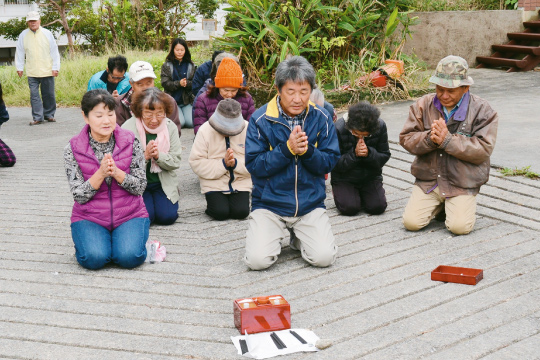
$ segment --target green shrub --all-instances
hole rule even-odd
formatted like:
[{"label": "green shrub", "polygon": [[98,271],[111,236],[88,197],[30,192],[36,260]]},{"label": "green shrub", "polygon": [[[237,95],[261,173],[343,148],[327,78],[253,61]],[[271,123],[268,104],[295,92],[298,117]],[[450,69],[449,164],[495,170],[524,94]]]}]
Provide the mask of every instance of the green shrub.
[{"label": "green shrub", "polygon": [[[288,54],[305,56],[325,79],[332,78],[332,74],[340,59],[345,59],[366,50],[379,54],[380,61],[390,55],[408,32],[408,27],[414,19],[410,19],[407,14],[399,11],[408,9],[407,1],[393,0],[382,2],[374,0],[330,0],[322,2],[321,0],[303,0],[279,2],[268,0],[231,0],[225,34],[218,44],[240,53],[243,64],[254,82],[269,86],[275,68]],[[391,37],[399,24],[403,24],[401,36]]]}]

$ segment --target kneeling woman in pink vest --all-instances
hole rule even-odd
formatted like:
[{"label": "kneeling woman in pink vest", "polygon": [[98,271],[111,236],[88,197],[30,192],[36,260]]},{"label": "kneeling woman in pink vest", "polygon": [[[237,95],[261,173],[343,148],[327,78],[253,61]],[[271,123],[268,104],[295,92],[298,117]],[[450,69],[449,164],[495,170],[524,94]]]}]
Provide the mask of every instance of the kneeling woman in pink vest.
[{"label": "kneeling woman in pink vest", "polygon": [[84,267],[90,269],[99,269],[111,261],[125,268],[133,268],[142,264],[147,256],[145,246],[149,233],[149,220],[142,196],[147,184],[144,155],[141,145],[132,132],[116,126],[115,103],[114,98],[104,89],[88,91],[83,97],[81,107],[86,124],[78,135],[72,138],[64,150],[64,162],[71,191],[75,201],[72,212],[71,223],[72,236],[75,246],[77,261]]}]

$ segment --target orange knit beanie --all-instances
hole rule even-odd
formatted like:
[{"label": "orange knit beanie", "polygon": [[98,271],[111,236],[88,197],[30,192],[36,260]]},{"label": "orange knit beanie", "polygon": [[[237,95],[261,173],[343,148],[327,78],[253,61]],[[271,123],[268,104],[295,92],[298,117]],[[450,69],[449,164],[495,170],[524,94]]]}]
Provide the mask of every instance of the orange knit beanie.
[{"label": "orange knit beanie", "polygon": [[240,67],[234,59],[228,58],[224,58],[218,68],[214,81],[216,88],[241,88],[243,83],[243,76],[242,71]]}]

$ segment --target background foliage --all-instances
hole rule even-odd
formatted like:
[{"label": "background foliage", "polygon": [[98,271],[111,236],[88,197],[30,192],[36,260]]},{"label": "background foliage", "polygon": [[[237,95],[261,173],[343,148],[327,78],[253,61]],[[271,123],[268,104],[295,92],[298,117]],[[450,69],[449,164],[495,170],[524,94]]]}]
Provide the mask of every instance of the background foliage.
[{"label": "background foliage", "polygon": [[[170,39],[183,36],[183,30],[190,24],[196,21],[195,16],[199,14],[211,18],[219,6],[220,0],[101,0],[97,2],[90,0],[37,0],[42,14],[42,24],[57,35],[71,33],[76,39],[86,41],[90,50],[95,54],[111,49],[119,51],[133,49],[145,50],[150,49],[162,50],[167,48]],[[0,22],[0,33],[8,39],[16,40],[20,34],[27,26],[24,18]],[[65,4],[66,24],[61,24],[62,14],[54,4]]]},{"label": "background foliage", "polygon": [[407,15],[408,6],[405,0],[390,0],[382,2],[371,0],[290,0],[283,2],[276,2],[269,0],[230,0],[229,14],[226,26],[226,32],[219,45],[230,48],[240,53],[251,76],[262,84],[266,84],[271,80],[274,67],[289,54],[305,56],[317,68],[326,72],[337,65],[336,61],[358,55],[365,50],[380,53],[382,60],[393,50],[388,39],[394,32],[399,24],[403,25],[403,36],[407,34],[411,20]]}]

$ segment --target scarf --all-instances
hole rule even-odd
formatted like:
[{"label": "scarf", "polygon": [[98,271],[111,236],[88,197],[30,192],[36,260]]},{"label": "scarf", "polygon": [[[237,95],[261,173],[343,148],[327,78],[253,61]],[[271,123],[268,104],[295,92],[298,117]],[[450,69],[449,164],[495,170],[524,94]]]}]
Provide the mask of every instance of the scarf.
[{"label": "scarf", "polygon": [[[158,148],[159,152],[167,154],[170,148],[170,137],[169,132],[167,128],[167,118],[164,118],[159,126],[155,129],[151,129],[147,127],[141,119],[136,118],[136,125],[144,152],[146,149],[146,132],[153,134],[157,134],[157,138]],[[158,173],[163,171],[152,157],[151,162],[150,172],[154,173]]]}]

